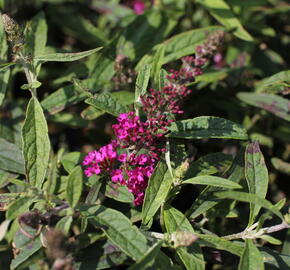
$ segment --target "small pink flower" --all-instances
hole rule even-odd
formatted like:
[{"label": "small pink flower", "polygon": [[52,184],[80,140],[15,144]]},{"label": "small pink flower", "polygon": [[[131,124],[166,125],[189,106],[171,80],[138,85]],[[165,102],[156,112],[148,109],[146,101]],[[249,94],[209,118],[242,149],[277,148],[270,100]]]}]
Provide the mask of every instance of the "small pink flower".
[{"label": "small pink flower", "polygon": [[143,14],[146,8],[145,4],[143,4],[145,3],[139,0],[135,0],[137,1],[134,1],[133,6],[134,12],[138,15]]},{"label": "small pink flower", "polygon": [[127,154],[126,153],[122,153],[124,154],[121,154],[118,156],[118,160],[123,163],[125,163],[127,159]]},{"label": "small pink flower", "polygon": [[121,169],[115,169],[117,170],[113,170],[111,174],[111,178],[114,183],[120,183],[121,185],[125,185],[126,183],[125,178],[124,180],[123,174]]}]

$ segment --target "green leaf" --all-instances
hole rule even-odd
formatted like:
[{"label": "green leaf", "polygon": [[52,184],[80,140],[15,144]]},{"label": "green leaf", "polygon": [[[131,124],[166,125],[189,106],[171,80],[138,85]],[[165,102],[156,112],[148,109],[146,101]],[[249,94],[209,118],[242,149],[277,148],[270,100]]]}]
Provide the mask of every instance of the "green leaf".
[{"label": "green leaf", "polygon": [[263,270],[264,268],[263,258],[260,252],[256,246],[254,245],[252,240],[250,239],[246,239],[246,244],[242,255],[240,259],[238,270],[255,270],[260,269],[258,270]]},{"label": "green leaf", "polygon": [[85,203],[91,205],[95,204],[96,200],[98,199],[99,193],[101,189],[103,182],[102,184],[101,178],[96,175],[94,175],[89,178],[90,179],[94,178],[94,182],[91,187],[86,197]]},{"label": "green leaf", "polygon": [[248,136],[246,130],[240,125],[228,120],[222,118],[211,116],[203,116],[192,119],[189,119],[175,122],[168,128],[171,133],[167,136],[175,138],[193,139],[214,138],[219,138],[234,139],[247,140]]},{"label": "green leaf", "polygon": [[68,235],[71,225],[73,221],[73,220],[72,216],[64,216],[66,217],[62,217],[57,223],[55,227],[56,230],[60,230],[61,231],[65,234]]},{"label": "green leaf", "polygon": [[258,249],[260,250],[264,260],[266,270],[288,270],[290,265],[290,256],[282,253],[279,253],[272,248],[270,248],[262,247]]},{"label": "green leaf", "polygon": [[119,116],[119,114],[128,112],[131,110],[126,106],[125,106],[120,103],[115,99],[114,99],[112,95],[108,93],[102,93],[93,98],[89,98],[85,100],[86,103],[90,105],[91,105],[97,109],[104,111],[110,114],[115,116]]},{"label": "green leaf", "polygon": [[14,269],[20,265],[24,262],[36,252],[42,247],[42,244],[39,237],[34,240],[33,240],[25,247],[24,247],[16,257],[16,258],[11,261],[11,266],[10,264],[11,269]]},{"label": "green leaf", "polygon": [[0,138],[0,169],[17,173],[24,174],[24,160],[22,152],[15,144],[10,143],[4,139]]},{"label": "green leaf", "polygon": [[45,184],[45,189],[48,195],[49,194],[54,194],[57,184],[58,180],[60,176],[59,169],[60,166],[59,162],[63,154],[64,150],[63,148],[60,148],[56,155],[53,155],[52,153],[51,162],[48,171],[47,176],[47,180]]},{"label": "green leaf", "polygon": [[12,63],[5,63],[0,65],[0,72],[8,71],[7,70],[8,68],[14,65],[16,65],[16,63],[14,62],[10,62]]},{"label": "green leaf", "polygon": [[161,42],[170,32],[177,23],[179,18],[182,13],[178,12],[170,12],[169,10],[151,9],[145,13],[136,17],[124,30],[121,34],[118,42],[117,49],[117,53],[128,56],[131,60],[140,58],[146,53],[148,53],[153,46]]},{"label": "green leaf", "polygon": [[25,84],[21,86],[21,89],[24,90],[29,90],[34,88],[38,88],[42,85],[41,82],[37,81],[35,81],[29,84]]},{"label": "green leaf", "polygon": [[272,165],[276,168],[275,169],[288,175],[290,175],[290,163],[286,162],[285,162],[282,160],[278,158],[273,157],[272,159],[271,157],[271,161]]},{"label": "green leaf", "polygon": [[269,235],[263,235],[258,238],[260,238],[268,242],[273,245],[282,245],[282,241]]},{"label": "green leaf", "polygon": [[258,92],[262,92],[271,93],[273,94],[281,92],[288,89],[289,88],[290,82],[290,70],[286,70],[288,71],[282,71],[275,74],[262,80],[256,85],[255,90]]},{"label": "green leaf", "polygon": [[32,20],[27,23],[25,30],[25,46],[26,54],[28,55],[32,55],[32,57],[43,54],[44,53],[47,39],[47,26],[44,14],[45,13],[41,12],[32,18]]},{"label": "green leaf", "polygon": [[208,83],[212,83],[217,81],[221,81],[225,79],[228,75],[228,73],[224,71],[213,71],[211,72],[206,72],[196,77],[194,83],[203,82]]},{"label": "green leaf", "polygon": [[136,226],[132,225],[131,221],[119,211],[101,206],[94,206],[81,213],[86,216],[91,224],[102,229],[109,239],[116,245],[125,253],[129,256],[136,261],[142,258],[149,248],[147,241],[144,235],[138,230]]},{"label": "green leaf", "polygon": [[77,204],[80,198],[82,193],[83,183],[83,171],[81,167],[80,166],[76,166],[71,172],[69,176],[67,181],[66,196],[68,202],[71,207],[74,208]]},{"label": "green leaf", "polygon": [[61,161],[62,164],[65,170],[69,173],[71,173],[74,168],[82,162],[85,155],[79,152],[71,152],[62,156]]},{"label": "green leaf", "polygon": [[176,270],[176,269],[173,265],[172,260],[160,250],[155,259],[154,267],[156,267],[156,270]]},{"label": "green leaf", "polygon": [[33,202],[31,197],[22,197],[15,200],[10,204],[6,213],[6,218],[10,220],[12,220],[16,218],[23,213],[27,211],[29,207]]},{"label": "green leaf", "polygon": [[111,183],[107,183],[105,187],[105,196],[106,196],[115,200],[122,202],[128,203],[132,203],[134,200],[134,196],[129,192],[127,187],[125,186],[121,186],[117,184],[110,182]]},{"label": "green leaf", "polygon": [[258,93],[251,93],[241,92],[237,95],[240,100],[241,100],[248,104],[265,110],[287,121],[290,121],[290,102],[289,100],[284,98],[277,95],[266,94]]},{"label": "green leaf", "polygon": [[[81,258],[80,267],[76,270],[88,270],[109,269],[115,269],[119,268],[118,265],[124,265],[125,260],[129,258],[119,249],[119,248],[110,241],[101,240],[94,243],[91,247],[86,249],[85,256]],[[89,237],[87,234],[84,236]],[[99,252],[94,252],[97,250]]]},{"label": "green leaf", "polygon": [[46,121],[40,104],[36,98],[32,97],[29,102],[27,109],[26,116],[22,130],[23,146],[23,153],[25,161],[25,169],[27,178],[29,182],[37,188],[41,188],[43,183],[47,168],[48,164],[50,148],[50,144],[48,134],[48,130]]},{"label": "green leaf", "polygon": [[164,64],[177,60],[184,56],[190,55],[195,53],[195,48],[206,40],[210,34],[217,30],[222,29],[222,27],[216,26],[211,26],[209,27],[201,28],[188,31],[178,34],[174,36],[167,40],[162,44],[165,48],[163,63]]},{"label": "green leaf", "polygon": [[173,180],[169,172],[165,163],[164,162],[160,162],[155,169],[152,175],[149,180],[148,187],[146,188],[144,201],[142,209],[142,223],[147,224],[153,217],[158,210],[160,206],[164,203],[171,186]]},{"label": "green leaf", "polygon": [[103,115],[104,113],[105,115],[105,112],[101,110],[97,109],[92,106],[89,106],[81,112],[81,117],[86,120],[93,120]]},{"label": "green leaf", "polygon": [[230,180],[225,179],[220,177],[207,175],[208,176],[199,176],[188,179],[182,182],[182,184],[189,184],[206,185],[216,187],[227,188],[229,189],[242,188],[240,185]]},{"label": "green leaf", "polygon": [[159,80],[159,74],[164,61],[164,57],[165,49],[163,45],[159,45],[157,50],[154,56],[153,57],[151,66],[152,68],[152,76],[154,79],[154,83],[155,87],[157,87]]},{"label": "green leaf", "polygon": [[146,93],[150,77],[151,72],[150,65],[145,65],[143,68],[139,73],[136,80],[135,91],[135,102],[140,102],[140,96],[144,95]]},{"label": "green leaf", "polygon": [[230,191],[227,191],[223,192],[216,192],[215,195],[217,198],[226,199],[231,199],[254,204],[258,206],[260,206],[270,211],[279,217],[283,220],[283,216],[276,208],[273,204],[263,198],[260,197],[254,194],[243,192]]},{"label": "green leaf", "polygon": [[[9,68],[12,64],[16,64],[14,63],[6,63],[7,61],[7,55],[8,47],[6,39],[6,35],[5,32],[2,17],[0,20],[0,60],[3,64],[4,61],[4,64],[0,65],[0,71],[5,71],[5,73],[0,73],[0,106],[1,106],[4,99],[10,75],[10,69],[6,69]],[[2,16],[1,12],[0,15],[1,16]]]},{"label": "green leaf", "polygon": [[242,256],[241,255],[243,251],[243,247],[240,244],[232,242],[222,238],[215,235],[202,234],[196,233],[199,238],[199,241],[201,245],[203,245],[217,249],[224,250],[229,252],[238,256]]},{"label": "green leaf", "polygon": [[[44,110],[50,114],[54,114],[61,111],[68,106],[74,104],[83,100],[87,97],[88,97],[88,93],[79,90],[78,86],[74,85],[69,85],[64,87],[57,90],[44,99],[41,103]],[[90,85],[90,81],[85,79],[82,83],[88,86]]]},{"label": "green leaf", "polygon": [[10,76],[10,69],[9,69],[4,72],[5,73],[0,73],[0,106],[2,105],[5,95],[8,84],[8,83]]},{"label": "green leaf", "polygon": [[185,179],[197,176],[204,175],[209,175],[219,173],[221,173],[227,170],[230,166],[234,158],[230,155],[222,153],[213,153],[204,156],[193,162],[190,166],[188,170],[185,175]]},{"label": "green leaf", "polygon": [[143,269],[141,270],[152,269],[152,263],[153,265],[155,259],[159,252],[160,248],[162,244],[162,241],[158,241],[145,253],[143,257],[138,260],[135,264],[128,268],[128,270],[138,270]]},{"label": "green leaf", "polygon": [[39,61],[43,63],[52,61],[59,62],[69,62],[78,60],[88,56],[102,49],[102,47],[99,47],[97,48],[81,52],[73,53],[56,53],[43,55],[39,55],[35,56],[34,61]]},{"label": "green leaf", "polygon": [[[169,206],[163,210],[163,214],[165,226],[168,233],[172,233],[178,231],[186,231],[190,232],[195,233],[191,225],[185,216],[181,212],[174,208]],[[193,243],[190,247],[181,247],[177,248],[177,253],[180,258],[188,270],[194,269],[195,270],[200,270],[205,269],[205,263],[203,259],[203,255],[201,249],[197,243]]]},{"label": "green leaf", "polygon": [[[259,146],[259,142],[252,142],[247,146],[245,154],[245,174],[249,190],[250,193],[255,194],[262,198],[265,198],[267,193],[268,185],[269,180],[267,167],[266,167],[264,158]],[[248,226],[251,226],[254,222],[255,218],[258,214],[260,210],[260,206],[250,204],[250,213],[249,222]]]},{"label": "green leaf", "polygon": [[251,35],[244,29],[240,22],[234,15],[230,7],[225,1],[221,0],[198,0],[197,2],[204,6],[204,7],[208,9],[212,16],[217,20],[223,25],[229,29],[234,28],[234,35],[246,41],[253,41],[253,39]]}]

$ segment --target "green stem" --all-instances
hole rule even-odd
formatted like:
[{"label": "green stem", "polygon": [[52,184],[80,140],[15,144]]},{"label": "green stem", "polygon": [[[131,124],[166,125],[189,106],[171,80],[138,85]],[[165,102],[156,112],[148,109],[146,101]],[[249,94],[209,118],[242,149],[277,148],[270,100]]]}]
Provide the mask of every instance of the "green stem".
[{"label": "green stem", "polygon": [[[36,75],[33,71],[33,68],[30,63],[28,63],[22,53],[20,51],[19,55],[19,59],[21,64],[22,64],[26,77],[27,80],[29,84],[31,84],[36,81],[37,81]],[[33,97],[37,98],[37,95],[36,88],[31,88],[31,93]]]}]

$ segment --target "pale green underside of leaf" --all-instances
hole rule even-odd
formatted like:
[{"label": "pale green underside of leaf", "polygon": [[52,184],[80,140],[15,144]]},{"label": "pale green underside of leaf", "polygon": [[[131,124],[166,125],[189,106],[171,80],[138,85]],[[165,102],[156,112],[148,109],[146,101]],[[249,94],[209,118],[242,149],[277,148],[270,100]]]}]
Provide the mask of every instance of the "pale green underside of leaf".
[{"label": "pale green underside of leaf", "polygon": [[234,182],[220,177],[207,175],[205,176],[199,176],[188,179],[182,182],[182,184],[205,185],[216,187],[226,188],[233,189],[238,188],[242,188],[240,185]]},{"label": "pale green underside of leaf", "polygon": [[48,135],[48,130],[46,121],[40,104],[36,98],[32,97],[28,105],[27,109],[26,116],[22,130],[23,146],[23,153],[25,161],[25,169],[27,178],[30,183],[40,189],[43,183],[47,167],[49,158],[50,147],[50,143]]},{"label": "pale green underside of leaf", "polygon": [[179,121],[172,123],[168,129],[172,132],[167,137],[179,138],[192,139],[215,138],[236,139],[245,140],[249,139],[246,130],[240,125],[228,120],[222,118],[211,116],[201,116],[196,118]]},{"label": "pale green underside of leaf", "polygon": [[289,100],[284,98],[277,95],[268,94],[256,93],[250,93],[242,92],[237,95],[239,99],[250,105],[263,109],[287,121],[290,121],[290,102]]},{"label": "pale green underside of leaf", "polygon": [[47,62],[53,61],[58,62],[69,62],[78,60],[88,56],[102,49],[102,47],[99,47],[97,48],[81,52],[71,53],[57,53],[42,55],[36,55],[34,59],[34,61]]}]

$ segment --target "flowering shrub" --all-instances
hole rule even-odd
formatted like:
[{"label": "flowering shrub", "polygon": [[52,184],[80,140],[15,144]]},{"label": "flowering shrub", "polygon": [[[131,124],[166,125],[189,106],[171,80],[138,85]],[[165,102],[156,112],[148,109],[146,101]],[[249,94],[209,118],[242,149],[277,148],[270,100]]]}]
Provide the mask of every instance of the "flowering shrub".
[{"label": "flowering shrub", "polygon": [[245,4],[238,1],[210,0],[204,1],[142,0],[74,1],[1,1],[0,38],[0,260],[1,269],[31,270],[162,269],[214,270],[290,269],[288,230],[290,226],[287,180],[289,173],[289,73],[287,64],[289,47],[287,5],[279,1],[255,1]]}]

